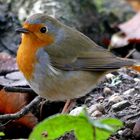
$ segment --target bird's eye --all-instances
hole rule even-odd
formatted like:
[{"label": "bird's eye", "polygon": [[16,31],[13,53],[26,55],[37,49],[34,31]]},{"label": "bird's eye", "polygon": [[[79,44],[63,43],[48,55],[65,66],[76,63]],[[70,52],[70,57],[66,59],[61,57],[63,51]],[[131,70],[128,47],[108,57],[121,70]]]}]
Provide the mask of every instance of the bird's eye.
[{"label": "bird's eye", "polygon": [[46,33],[48,31],[47,27],[42,27],[40,30],[41,33]]}]

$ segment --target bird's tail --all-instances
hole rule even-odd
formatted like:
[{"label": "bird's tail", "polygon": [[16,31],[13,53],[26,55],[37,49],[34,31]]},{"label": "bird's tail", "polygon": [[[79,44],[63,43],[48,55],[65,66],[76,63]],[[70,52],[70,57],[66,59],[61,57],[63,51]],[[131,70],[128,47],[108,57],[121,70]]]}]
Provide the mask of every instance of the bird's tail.
[{"label": "bird's tail", "polygon": [[118,59],[120,63],[119,62],[120,65],[118,66],[123,67],[123,66],[129,68],[130,68],[138,72],[140,72],[140,60],[129,59],[125,58],[116,58]]}]

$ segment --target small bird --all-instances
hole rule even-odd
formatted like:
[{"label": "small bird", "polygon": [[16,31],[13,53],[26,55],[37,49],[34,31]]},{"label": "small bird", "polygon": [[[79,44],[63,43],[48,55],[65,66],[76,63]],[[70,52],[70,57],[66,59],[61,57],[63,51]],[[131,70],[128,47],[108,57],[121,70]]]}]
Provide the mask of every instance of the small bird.
[{"label": "small bird", "polygon": [[31,88],[39,95],[51,101],[58,101],[67,100],[66,106],[64,107],[63,112],[66,112],[71,100],[83,96],[91,91],[95,87],[97,82],[107,73],[113,70],[118,69],[125,66],[131,66],[135,64],[135,61],[132,60],[119,58],[114,55],[108,51],[99,46],[86,36],[80,32],[74,29],[63,24],[56,19],[44,14],[39,13],[33,15],[26,19],[23,25],[23,28],[19,28],[15,31],[22,33],[22,40],[17,52],[17,62],[19,69],[23,74],[28,82]]}]

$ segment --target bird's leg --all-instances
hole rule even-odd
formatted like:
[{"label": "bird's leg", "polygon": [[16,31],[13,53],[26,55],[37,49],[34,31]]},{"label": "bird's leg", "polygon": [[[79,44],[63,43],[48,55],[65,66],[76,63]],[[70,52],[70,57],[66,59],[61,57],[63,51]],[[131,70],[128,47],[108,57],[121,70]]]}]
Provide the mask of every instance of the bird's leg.
[{"label": "bird's leg", "polygon": [[61,113],[63,114],[64,113],[68,113],[73,106],[75,105],[75,101],[77,100],[74,99],[68,99],[65,104]]}]

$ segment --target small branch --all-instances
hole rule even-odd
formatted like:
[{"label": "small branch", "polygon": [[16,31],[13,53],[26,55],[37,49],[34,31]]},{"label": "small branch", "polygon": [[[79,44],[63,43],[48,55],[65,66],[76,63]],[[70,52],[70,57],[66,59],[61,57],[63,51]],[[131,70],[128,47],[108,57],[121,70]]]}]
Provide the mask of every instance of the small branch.
[{"label": "small branch", "polygon": [[126,120],[130,120],[135,119],[140,117],[140,112],[137,113],[132,115],[130,115],[124,118],[126,118]]},{"label": "small branch", "polygon": [[13,120],[18,119],[22,117],[28,113],[32,110],[35,105],[36,107],[38,103],[39,105],[40,101],[41,103],[42,97],[38,96],[36,97],[27,105],[19,111],[15,113],[11,114],[0,115],[0,120],[5,120],[3,121],[8,120]]},{"label": "small branch", "polygon": [[130,57],[136,50],[135,48],[129,52],[125,57],[126,58]]},{"label": "small branch", "polygon": [[8,92],[16,92],[25,93],[36,94],[31,88],[27,88],[17,87],[4,87],[4,90]]}]

